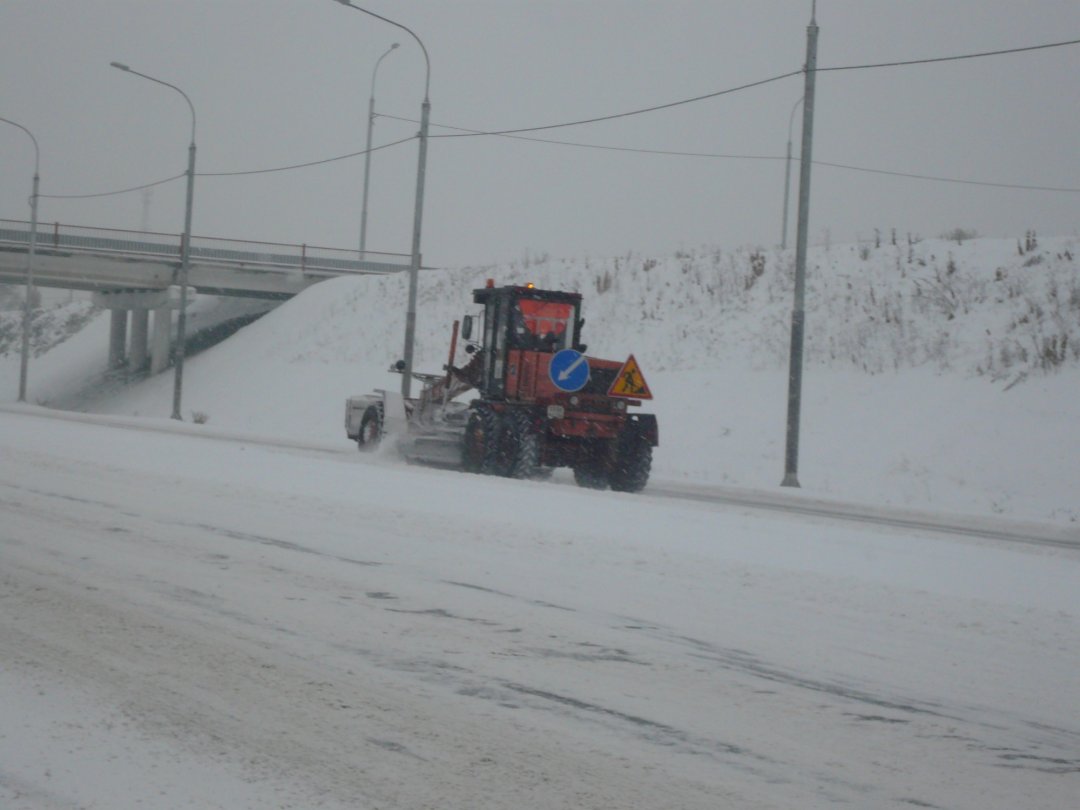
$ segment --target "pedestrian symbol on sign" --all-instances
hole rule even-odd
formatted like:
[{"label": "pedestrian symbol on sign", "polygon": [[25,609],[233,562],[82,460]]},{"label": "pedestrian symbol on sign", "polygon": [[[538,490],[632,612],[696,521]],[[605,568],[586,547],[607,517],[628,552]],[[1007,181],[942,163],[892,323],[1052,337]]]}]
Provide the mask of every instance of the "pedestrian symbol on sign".
[{"label": "pedestrian symbol on sign", "polygon": [[619,371],[609,390],[608,395],[641,399],[652,399],[652,394],[634,357],[631,355]]}]

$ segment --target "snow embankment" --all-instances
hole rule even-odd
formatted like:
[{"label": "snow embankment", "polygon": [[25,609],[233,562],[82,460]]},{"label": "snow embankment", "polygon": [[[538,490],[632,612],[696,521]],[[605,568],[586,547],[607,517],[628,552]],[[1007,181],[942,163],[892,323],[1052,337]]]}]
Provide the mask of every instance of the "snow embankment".
[{"label": "snow embankment", "polygon": [[[836,246],[811,250],[807,279],[807,337],[799,479],[806,491],[841,499],[1067,522],[1080,520],[1073,490],[1080,474],[1080,285],[1077,270],[1078,239],[1065,238],[1026,244],[1009,240],[929,241]],[[446,362],[451,322],[473,310],[471,292],[491,277],[498,284],[534,282],[541,287],[581,291],[585,296],[585,338],[592,356],[620,359],[635,354],[657,399],[645,409],[657,413],[662,429],[653,475],[661,479],[773,489],[783,476],[787,385],[786,375],[793,273],[791,252],[702,248],[659,259],[633,254],[603,259],[529,261],[506,267],[424,271],[419,284],[416,368],[437,371]],[[400,356],[406,304],[405,277],[340,278],[312,288],[185,365],[184,416],[200,413],[218,427],[347,446],[342,424],[345,396],[400,384],[386,369]],[[30,401],[101,413],[164,417],[171,412],[172,373],[128,386],[85,387],[104,372],[108,316],[100,316],[76,338],[33,360]],[[18,356],[0,359],[3,396],[14,398]]]}]

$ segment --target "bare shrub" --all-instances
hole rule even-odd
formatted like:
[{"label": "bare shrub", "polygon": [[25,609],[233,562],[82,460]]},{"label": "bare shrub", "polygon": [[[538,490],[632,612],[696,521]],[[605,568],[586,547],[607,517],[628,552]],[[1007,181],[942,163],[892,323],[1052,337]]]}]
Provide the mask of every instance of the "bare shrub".
[{"label": "bare shrub", "polygon": [[977,238],[978,234],[974,229],[966,229],[958,227],[942,234],[940,238],[950,241],[954,241],[961,245],[965,241]]}]

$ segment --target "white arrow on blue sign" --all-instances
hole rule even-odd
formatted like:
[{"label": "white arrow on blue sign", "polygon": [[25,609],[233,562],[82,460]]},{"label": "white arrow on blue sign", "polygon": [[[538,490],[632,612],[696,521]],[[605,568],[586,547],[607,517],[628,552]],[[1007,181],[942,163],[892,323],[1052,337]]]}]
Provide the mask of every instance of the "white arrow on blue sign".
[{"label": "white arrow on blue sign", "polygon": [[549,368],[549,376],[556,387],[567,392],[574,392],[583,388],[591,377],[587,357],[576,350],[570,349],[564,349],[552,356]]}]

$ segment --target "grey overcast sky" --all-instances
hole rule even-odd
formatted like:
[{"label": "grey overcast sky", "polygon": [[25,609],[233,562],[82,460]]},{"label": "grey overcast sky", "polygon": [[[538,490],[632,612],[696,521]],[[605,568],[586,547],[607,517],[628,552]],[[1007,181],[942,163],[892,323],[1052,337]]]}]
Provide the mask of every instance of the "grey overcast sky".
[{"label": "grey overcast sky", "polygon": [[[42,195],[88,194],[123,189],[184,172],[191,118],[183,99],[168,89],[108,67],[115,60],[183,88],[196,106],[199,173],[241,172],[332,158],[363,149],[372,71],[377,59],[394,41],[402,45],[381,63],[376,91],[375,145],[412,136],[419,116],[424,80],[424,56],[408,33],[329,0],[5,0],[0,15],[0,115],[28,127],[40,142]],[[422,250],[428,265],[481,264],[533,256],[578,257],[780,242],[787,124],[804,86],[798,75],[744,92],[612,121],[534,133],[530,137],[633,149],[753,156],[764,159],[676,156],[569,146],[500,137],[433,138],[430,143]],[[409,26],[423,41],[431,57],[431,135],[454,132],[439,125],[485,130],[540,126],[623,112],[690,98],[801,69],[811,0],[355,0],[357,4]],[[1080,189],[1080,45],[930,65],[818,74],[814,159],[888,171],[1002,183]],[[1080,2],[1064,0],[818,0],[819,68],[928,58],[1080,39]],[[1080,228],[1080,194],[933,182],[817,165],[813,171],[810,240],[848,241],[890,228],[931,237],[958,226],[1013,239],[1032,227],[1045,234],[1076,234]],[[347,247],[358,245],[364,158],[359,156],[310,168],[242,176],[200,176],[196,181],[193,231],[199,235]],[[409,252],[418,145],[414,140],[373,154],[368,249]],[[144,194],[136,192],[85,200],[41,199],[42,221],[138,230],[144,222]],[[27,219],[33,161],[30,139],[13,127],[0,123],[0,218]],[[155,186],[149,201],[148,229],[170,233],[182,230],[184,182]]]}]

